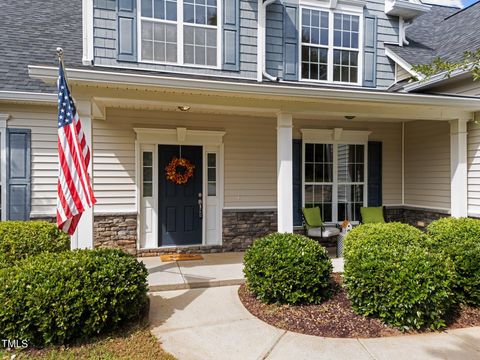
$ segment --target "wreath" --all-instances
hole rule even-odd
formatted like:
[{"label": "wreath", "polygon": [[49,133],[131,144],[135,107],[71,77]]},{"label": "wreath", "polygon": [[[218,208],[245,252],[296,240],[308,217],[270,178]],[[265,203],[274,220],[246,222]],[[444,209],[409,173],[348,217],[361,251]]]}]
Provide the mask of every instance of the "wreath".
[{"label": "wreath", "polygon": [[165,167],[166,174],[166,178],[174,183],[179,185],[187,183],[189,179],[193,176],[193,174],[195,167],[190,161],[186,159],[181,157],[179,158],[173,157],[169,164]]}]

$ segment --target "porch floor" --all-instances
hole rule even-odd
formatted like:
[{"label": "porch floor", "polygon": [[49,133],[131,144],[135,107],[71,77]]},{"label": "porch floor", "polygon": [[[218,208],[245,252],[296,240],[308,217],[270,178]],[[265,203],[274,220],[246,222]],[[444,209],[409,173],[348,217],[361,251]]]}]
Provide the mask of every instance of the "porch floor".
[{"label": "porch floor", "polygon": [[[202,254],[204,260],[161,262],[160,256],[150,257],[144,257],[137,259],[144,263],[148,270],[148,282],[150,291],[160,291],[224,286],[235,285],[239,285],[245,282],[243,271],[243,257],[244,253],[220,253],[216,254]],[[343,258],[332,258],[334,272],[343,272]]]}]

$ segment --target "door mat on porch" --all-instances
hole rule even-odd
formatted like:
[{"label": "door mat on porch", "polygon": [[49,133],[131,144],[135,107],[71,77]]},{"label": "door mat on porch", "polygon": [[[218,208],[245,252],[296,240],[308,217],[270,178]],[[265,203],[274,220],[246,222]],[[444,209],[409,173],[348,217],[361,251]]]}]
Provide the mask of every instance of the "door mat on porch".
[{"label": "door mat on porch", "polygon": [[160,258],[162,262],[181,261],[199,260],[203,260],[203,256],[199,254],[167,254],[165,255],[161,255]]}]

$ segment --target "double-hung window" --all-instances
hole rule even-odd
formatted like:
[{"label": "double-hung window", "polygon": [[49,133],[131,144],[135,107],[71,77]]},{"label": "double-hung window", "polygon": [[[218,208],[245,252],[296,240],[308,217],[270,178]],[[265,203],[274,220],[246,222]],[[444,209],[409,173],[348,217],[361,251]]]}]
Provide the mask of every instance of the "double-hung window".
[{"label": "double-hung window", "polygon": [[140,13],[141,38],[139,42],[141,49],[141,61],[171,64],[217,67],[219,50],[218,45],[219,41],[218,12],[217,0],[138,0],[141,2]]},{"label": "double-hung window", "polygon": [[304,207],[320,207],[323,221],[329,223],[341,222],[346,219],[357,223],[360,219],[360,207],[364,206],[366,198],[366,191],[365,172],[366,168],[365,159],[366,144],[330,143],[304,143]]},{"label": "double-hung window", "polygon": [[300,66],[301,78],[304,80],[323,81],[354,84],[358,84],[360,80],[359,76],[360,72],[360,15],[347,14],[326,9],[301,8],[301,37]]}]

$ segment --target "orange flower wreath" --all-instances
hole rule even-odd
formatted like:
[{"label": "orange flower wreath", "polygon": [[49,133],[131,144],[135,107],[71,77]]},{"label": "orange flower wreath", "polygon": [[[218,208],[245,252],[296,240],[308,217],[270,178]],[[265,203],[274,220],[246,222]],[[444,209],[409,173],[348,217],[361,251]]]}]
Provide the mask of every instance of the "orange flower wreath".
[{"label": "orange flower wreath", "polygon": [[[166,178],[174,183],[179,185],[187,183],[189,179],[193,176],[193,174],[195,167],[190,161],[182,157],[178,158],[177,157],[173,157],[170,163],[165,167],[166,174]],[[178,172],[178,168],[184,168],[184,172]]]}]

